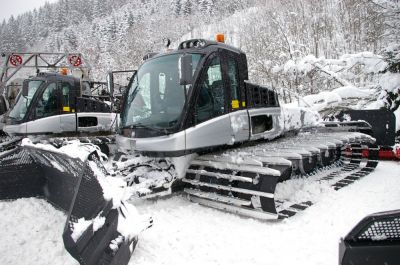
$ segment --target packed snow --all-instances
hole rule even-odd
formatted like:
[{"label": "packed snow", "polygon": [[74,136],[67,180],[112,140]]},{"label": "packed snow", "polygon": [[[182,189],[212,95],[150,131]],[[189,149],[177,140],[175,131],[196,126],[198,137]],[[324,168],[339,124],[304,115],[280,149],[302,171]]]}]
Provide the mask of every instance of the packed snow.
[{"label": "packed snow", "polygon": [[282,112],[281,122],[284,122],[284,127],[285,131],[289,131],[298,129],[306,127],[318,126],[319,120],[320,122],[320,117],[318,113],[312,109],[303,107],[297,102],[293,102],[295,103],[285,104],[281,106]]},{"label": "packed snow", "polygon": [[0,238],[0,264],[40,264],[75,265],[77,263],[67,252],[64,248],[62,237],[65,221],[67,217],[65,213],[59,211],[42,199],[30,198],[25,198],[9,202],[5,201],[0,201],[0,222],[2,226]]},{"label": "packed snow", "polygon": [[77,241],[88,227],[93,223],[94,223],[94,220],[87,220],[84,218],[80,218],[74,224],[74,229],[71,235],[72,238],[76,243]]},{"label": "packed snow", "polygon": [[[320,191],[311,191],[318,196],[317,203],[302,213],[281,222],[266,222],[234,215],[205,207],[189,202],[184,196],[179,194],[157,200],[133,201],[140,215],[153,215],[154,226],[139,236],[139,243],[130,261],[131,265],[158,264],[193,264],[269,264],[277,265],[308,264],[337,265],[339,239],[347,234],[354,225],[365,216],[370,213],[400,208],[400,194],[398,190],[400,183],[400,162],[380,162],[376,170],[371,174],[351,185],[336,192],[329,188],[316,185]],[[2,226],[0,233],[0,264],[52,264],[57,265],[78,264],[64,249],[61,235],[65,224],[66,215],[41,199],[29,198],[6,202],[0,202],[0,219]],[[301,189],[301,180],[293,181],[293,187]],[[124,226],[138,226],[139,219],[130,223],[124,223]]]}]

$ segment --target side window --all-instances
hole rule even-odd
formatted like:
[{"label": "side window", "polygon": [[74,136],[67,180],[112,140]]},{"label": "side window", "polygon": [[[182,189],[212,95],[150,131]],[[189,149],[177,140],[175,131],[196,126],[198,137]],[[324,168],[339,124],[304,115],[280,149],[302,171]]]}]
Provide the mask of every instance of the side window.
[{"label": "side window", "polygon": [[199,95],[197,100],[196,109],[196,124],[210,119],[216,117],[225,113],[225,100],[224,87],[222,79],[221,64],[219,57],[215,57],[211,62],[206,71],[203,75],[201,79]]},{"label": "side window", "polygon": [[59,113],[57,100],[57,87],[56,83],[50,83],[46,88],[40,98],[36,107],[36,117],[39,118],[47,117],[49,116],[56,115]]},{"label": "side window", "polygon": [[71,103],[70,94],[71,87],[69,83],[62,83],[62,103],[63,111],[69,112],[71,107],[70,104]]},{"label": "side window", "polygon": [[231,104],[231,106],[233,110],[238,109],[240,108],[239,99],[239,88],[238,73],[238,69],[236,61],[232,58],[228,58],[228,76],[230,84]]},{"label": "side window", "polygon": [[141,117],[148,117],[151,115],[152,103],[151,105],[150,84],[150,73],[147,73],[143,75],[139,81],[139,86],[141,87],[137,90],[132,90],[132,92],[129,96],[128,102],[129,101],[133,99],[130,98],[134,97],[134,98],[131,105],[135,108],[135,111],[131,111],[135,113],[135,114],[132,118],[133,121]]},{"label": "side window", "polygon": [[269,90],[268,95],[268,102],[270,107],[278,107],[279,105],[277,99],[276,92],[273,90]]}]

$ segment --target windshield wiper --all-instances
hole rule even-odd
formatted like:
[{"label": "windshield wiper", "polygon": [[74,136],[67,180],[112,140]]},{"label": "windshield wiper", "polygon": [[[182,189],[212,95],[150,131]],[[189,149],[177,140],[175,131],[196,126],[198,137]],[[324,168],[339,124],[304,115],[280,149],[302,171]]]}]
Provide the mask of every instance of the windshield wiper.
[{"label": "windshield wiper", "polygon": [[17,118],[12,116],[6,115],[4,115],[4,119],[17,120]]},{"label": "windshield wiper", "polygon": [[143,128],[151,130],[162,133],[167,134],[168,134],[172,131],[169,130],[172,128],[157,128],[142,124],[143,123],[135,123],[135,124],[124,127],[125,128],[135,129],[136,128]]}]

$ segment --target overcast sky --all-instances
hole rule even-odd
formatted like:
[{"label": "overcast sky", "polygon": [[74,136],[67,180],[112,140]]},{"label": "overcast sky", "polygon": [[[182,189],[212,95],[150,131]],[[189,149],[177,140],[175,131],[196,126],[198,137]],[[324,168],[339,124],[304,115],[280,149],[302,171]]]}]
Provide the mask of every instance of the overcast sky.
[{"label": "overcast sky", "polygon": [[11,15],[17,16],[18,15],[23,13],[34,9],[44,5],[46,1],[51,3],[59,0],[0,0],[0,23],[2,23],[3,19],[4,19],[8,20]]}]

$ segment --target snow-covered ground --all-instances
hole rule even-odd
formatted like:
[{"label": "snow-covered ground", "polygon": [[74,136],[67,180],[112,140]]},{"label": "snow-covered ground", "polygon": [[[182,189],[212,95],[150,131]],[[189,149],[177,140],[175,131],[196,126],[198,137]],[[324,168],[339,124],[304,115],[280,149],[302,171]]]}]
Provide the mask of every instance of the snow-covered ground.
[{"label": "snow-covered ground", "polygon": [[21,199],[11,202],[0,202],[0,222],[1,226],[0,239],[0,264],[56,264],[71,265],[78,263],[66,252],[62,239],[62,234],[66,218],[66,214],[55,209],[54,207],[43,200],[34,198]]},{"label": "snow-covered ground", "polygon": [[[305,264],[338,265],[338,241],[365,215],[375,212],[400,208],[400,162],[381,162],[375,172],[350,186],[336,192],[332,190],[321,194],[317,203],[310,208],[287,220],[280,222],[266,222],[245,218],[197,205],[188,201],[181,195],[150,201],[135,202],[140,213],[153,215],[154,226],[141,235],[138,246],[133,255],[130,264],[226,264],[301,265]],[[65,221],[66,215],[40,199],[29,198],[10,202],[0,202],[0,264],[61,264],[77,264],[64,249],[61,236]]]}]

